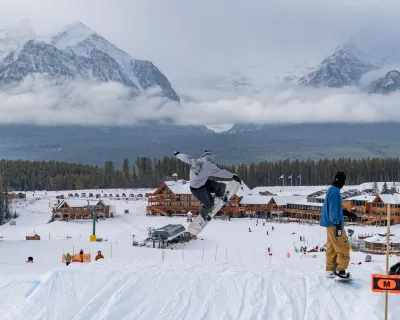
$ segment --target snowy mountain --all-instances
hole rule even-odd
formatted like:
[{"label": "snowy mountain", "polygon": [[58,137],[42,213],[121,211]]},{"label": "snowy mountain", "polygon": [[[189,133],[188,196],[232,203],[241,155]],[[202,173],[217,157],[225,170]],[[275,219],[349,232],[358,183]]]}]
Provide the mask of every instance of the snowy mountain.
[{"label": "snowy mountain", "polygon": [[400,37],[389,30],[367,29],[362,29],[344,44],[336,48],[335,52],[330,56],[326,58],[311,72],[307,72],[304,76],[299,79],[300,83],[310,86],[319,87],[340,87],[353,85],[357,85],[361,77],[370,71],[380,69],[386,66],[400,63]]},{"label": "snowy mountain", "polygon": [[162,91],[163,96],[176,101],[180,100],[167,78],[149,61],[135,59],[86,26],[80,23],[74,23],[61,32],[45,41],[35,40],[30,40],[25,43],[21,50],[14,50],[5,57],[0,65],[0,84],[10,84],[20,81],[25,77],[32,74],[46,74],[58,82],[66,80],[82,78],[82,79],[109,82],[109,81],[118,82],[131,88],[134,94],[158,85]]},{"label": "snowy mountain", "polygon": [[384,77],[377,80],[372,83],[370,89],[370,93],[380,93],[387,94],[400,89],[400,72],[396,70],[392,70],[387,73]]},{"label": "snowy mountain", "polygon": [[299,81],[306,85],[317,87],[330,87],[337,88],[345,86],[356,85],[360,79],[362,75],[368,72],[378,68],[378,67],[368,62],[361,60],[358,49],[353,45],[346,45],[336,49],[334,54],[324,59],[316,70],[300,78]]}]

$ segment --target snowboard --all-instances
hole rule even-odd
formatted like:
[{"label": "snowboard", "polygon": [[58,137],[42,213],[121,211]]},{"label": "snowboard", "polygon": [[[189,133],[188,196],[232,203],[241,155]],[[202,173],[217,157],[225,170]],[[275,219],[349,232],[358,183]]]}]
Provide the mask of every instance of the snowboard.
[{"label": "snowboard", "polygon": [[[188,232],[194,236],[197,236],[205,227],[210,221],[206,221],[202,218],[200,214],[196,217],[195,217],[188,227]],[[234,195],[238,192],[240,187],[240,183],[234,180],[233,180],[226,183],[226,188],[225,195],[227,196],[228,200],[232,199]],[[215,197],[213,209],[209,215],[212,219],[226,203],[221,199]]]}]

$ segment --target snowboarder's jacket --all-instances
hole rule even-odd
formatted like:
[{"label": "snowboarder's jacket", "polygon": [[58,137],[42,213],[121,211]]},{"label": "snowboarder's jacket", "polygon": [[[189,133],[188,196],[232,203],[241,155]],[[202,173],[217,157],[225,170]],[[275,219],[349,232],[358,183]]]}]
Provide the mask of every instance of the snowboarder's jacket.
[{"label": "snowboarder's jacket", "polygon": [[233,177],[233,174],[226,170],[223,170],[217,167],[213,162],[213,154],[206,152],[201,158],[197,158],[184,154],[180,153],[176,155],[177,158],[186,163],[190,165],[190,187],[197,189],[201,187],[205,184],[207,180],[210,176],[229,179]]},{"label": "snowboarder's jacket", "polygon": [[328,190],[326,194],[325,200],[323,205],[322,210],[320,225],[326,227],[334,226],[340,223],[343,228],[344,224],[344,219],[342,205],[342,198],[340,192],[340,188],[335,186],[331,186]]}]

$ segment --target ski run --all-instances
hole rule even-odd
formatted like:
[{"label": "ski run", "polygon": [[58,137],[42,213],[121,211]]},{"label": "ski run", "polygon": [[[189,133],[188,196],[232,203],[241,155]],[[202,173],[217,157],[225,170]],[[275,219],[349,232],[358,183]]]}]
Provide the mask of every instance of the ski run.
[{"label": "ski run", "polygon": [[[51,208],[56,202],[56,192],[27,192],[27,199],[13,200],[13,207],[19,214],[15,225],[7,224],[0,226],[0,319],[51,320],[132,320],[188,320],[313,319],[369,319],[384,319],[384,294],[371,291],[371,274],[385,272],[385,256],[372,255],[372,262],[365,263],[365,253],[352,252],[349,270],[355,280],[349,283],[339,283],[325,277],[325,252],[306,253],[296,252],[293,248],[323,246],[325,242],[325,229],[319,226],[293,223],[263,223],[266,219],[244,218],[211,221],[196,240],[176,246],[174,250],[132,246],[132,234],[139,243],[147,237],[147,227],[157,228],[170,224],[181,224],[186,228],[188,223],[185,217],[146,216],[147,200],[127,201],[113,201],[117,211],[114,217],[99,221],[96,227],[96,235],[108,241],[90,243],[89,238],[92,233],[92,221],[72,222],[57,221],[50,223]],[[77,253],[81,250],[92,255],[90,263],[73,262],[69,267],[62,263],[62,254]],[[400,297],[389,294],[389,319],[400,319]],[[385,233],[385,227],[370,227],[352,226],[355,235]],[[41,237],[41,241],[26,241],[25,236],[37,233]],[[94,257],[100,249],[105,258],[95,262]],[[398,257],[392,256],[389,265],[398,262]],[[127,193],[148,192],[145,190],[128,190]],[[33,257],[35,263],[25,263],[29,256]],[[393,225],[392,232],[399,235],[398,228]],[[285,193],[291,193],[288,186]]]}]

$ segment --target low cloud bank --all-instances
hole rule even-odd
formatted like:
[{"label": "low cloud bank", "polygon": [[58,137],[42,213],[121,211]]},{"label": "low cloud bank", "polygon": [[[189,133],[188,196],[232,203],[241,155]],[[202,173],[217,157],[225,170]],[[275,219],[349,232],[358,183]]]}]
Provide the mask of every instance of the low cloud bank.
[{"label": "low cloud bank", "polygon": [[387,95],[371,95],[355,88],[339,89],[316,89],[300,87],[270,88],[250,95],[225,98],[201,99],[201,94],[192,101],[182,101],[180,105],[160,97],[160,92],[155,88],[132,100],[130,90],[117,83],[103,83],[75,81],[57,85],[46,79],[28,77],[19,86],[0,91],[0,124],[19,123],[42,124],[118,125],[132,125],[144,120],[156,120],[171,119],[179,124],[202,125],[214,125],[232,123],[250,123],[267,124],[271,123],[338,122],[365,122],[400,121],[400,92]]}]

